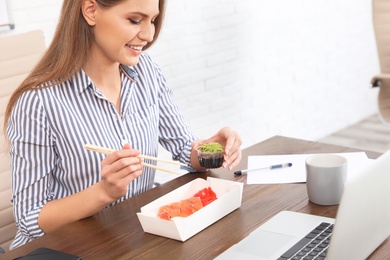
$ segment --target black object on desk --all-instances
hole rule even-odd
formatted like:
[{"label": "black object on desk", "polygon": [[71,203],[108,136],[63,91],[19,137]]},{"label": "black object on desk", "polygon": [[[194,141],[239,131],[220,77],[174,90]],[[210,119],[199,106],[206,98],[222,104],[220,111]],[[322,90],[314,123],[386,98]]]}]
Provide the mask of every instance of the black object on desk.
[{"label": "black object on desk", "polygon": [[82,258],[78,256],[73,255],[63,252],[47,248],[39,248],[28,254],[14,259],[15,260],[81,260]]}]

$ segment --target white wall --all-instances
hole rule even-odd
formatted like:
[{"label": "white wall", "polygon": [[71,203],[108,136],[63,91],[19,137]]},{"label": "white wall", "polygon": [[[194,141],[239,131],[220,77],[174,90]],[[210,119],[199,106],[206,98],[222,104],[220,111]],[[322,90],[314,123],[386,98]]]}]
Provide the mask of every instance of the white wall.
[{"label": "white wall", "polygon": [[[207,137],[226,124],[241,132],[245,147],[272,136],[281,135],[313,140],[323,137],[358,121],[376,112],[376,101],[377,89],[369,89],[369,81],[374,74],[380,73],[372,25],[370,0],[169,0],[166,21],[160,40],[150,51],[166,73],[169,84],[174,90],[175,99],[195,131],[202,137]],[[11,0],[11,7],[15,24],[15,31],[0,31],[0,36],[35,29],[44,29],[49,44],[53,33],[62,2],[61,0]]]}]

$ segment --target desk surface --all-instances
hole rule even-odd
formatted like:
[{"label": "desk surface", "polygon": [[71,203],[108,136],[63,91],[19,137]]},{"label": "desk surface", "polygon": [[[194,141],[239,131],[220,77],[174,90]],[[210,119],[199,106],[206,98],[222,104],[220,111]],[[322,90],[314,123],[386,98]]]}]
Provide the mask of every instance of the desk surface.
[{"label": "desk surface", "polygon": [[[289,210],[331,217],[336,217],[337,206],[318,206],[308,201],[305,184],[248,185],[244,186],[243,198],[241,207],[189,239],[185,243],[174,240],[144,233],[136,215],[142,206],[198,177],[206,178],[209,176],[245,182],[246,176],[234,176],[233,172],[225,169],[217,169],[206,173],[186,174],[140,195],[128,200],[88,218],[69,225],[53,233],[47,235],[0,256],[0,259],[11,259],[28,253],[40,247],[46,247],[81,256],[86,259],[211,259],[242,239],[252,231],[279,211]],[[359,151],[355,149],[284,137],[276,136],[243,150],[243,159],[237,169],[245,169],[248,155],[287,154],[319,153],[332,152],[337,153]],[[383,259],[390,256],[390,243],[387,239],[369,258]],[[366,152],[369,158],[376,158],[381,154],[373,152]]]}]

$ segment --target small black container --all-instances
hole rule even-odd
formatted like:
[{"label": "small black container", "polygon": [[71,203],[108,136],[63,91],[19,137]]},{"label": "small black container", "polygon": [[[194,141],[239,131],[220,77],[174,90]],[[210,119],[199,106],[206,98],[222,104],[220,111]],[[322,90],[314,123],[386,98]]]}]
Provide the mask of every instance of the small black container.
[{"label": "small black container", "polygon": [[198,160],[200,164],[202,167],[211,169],[214,168],[219,168],[222,166],[224,159],[224,152],[215,153],[207,152],[203,152],[198,150]]}]

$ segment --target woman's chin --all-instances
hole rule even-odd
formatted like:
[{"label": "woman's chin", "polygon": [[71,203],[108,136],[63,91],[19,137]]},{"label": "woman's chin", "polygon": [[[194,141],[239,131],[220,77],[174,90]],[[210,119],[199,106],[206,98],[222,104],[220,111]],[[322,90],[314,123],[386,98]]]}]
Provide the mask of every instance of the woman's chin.
[{"label": "woman's chin", "polygon": [[123,61],[120,61],[121,64],[127,66],[134,66],[138,64],[139,60],[139,56],[134,56],[130,57],[126,57],[128,58],[121,60]]}]

